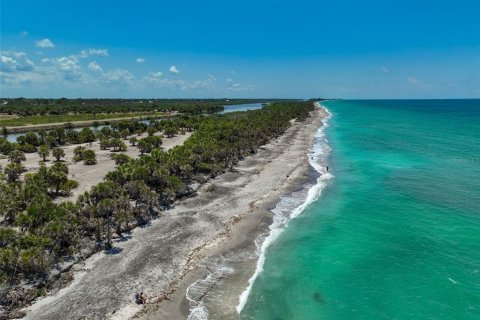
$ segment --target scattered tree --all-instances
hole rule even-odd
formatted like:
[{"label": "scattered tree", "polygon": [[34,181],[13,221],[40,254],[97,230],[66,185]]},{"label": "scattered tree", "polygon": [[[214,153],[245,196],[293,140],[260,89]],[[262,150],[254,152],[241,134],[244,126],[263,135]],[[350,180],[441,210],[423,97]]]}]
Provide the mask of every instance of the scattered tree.
[{"label": "scattered tree", "polygon": [[65,153],[63,149],[59,147],[54,147],[52,151],[52,155],[55,157],[57,162],[61,161],[61,158],[65,157]]},{"label": "scattered tree", "polygon": [[94,151],[89,149],[83,151],[83,160],[85,165],[94,165],[97,163],[96,159],[96,155]]},{"label": "scattered tree", "polygon": [[11,151],[8,157],[10,163],[17,164],[21,164],[21,162],[26,160],[26,156],[25,156],[24,152],[23,152],[19,150],[14,150],[12,151]]},{"label": "scattered tree", "polygon": [[48,146],[45,144],[41,146],[40,145],[38,152],[39,156],[42,158],[43,162],[45,162],[47,157],[48,157],[50,153],[49,150]]},{"label": "scattered tree", "polygon": [[133,146],[135,146],[137,142],[138,141],[136,137],[131,137],[129,140],[130,144]]}]

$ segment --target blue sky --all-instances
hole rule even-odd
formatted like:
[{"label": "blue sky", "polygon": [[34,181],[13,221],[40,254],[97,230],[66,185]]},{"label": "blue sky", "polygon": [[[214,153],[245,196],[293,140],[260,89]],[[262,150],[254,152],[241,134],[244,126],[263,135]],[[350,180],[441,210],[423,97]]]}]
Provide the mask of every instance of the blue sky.
[{"label": "blue sky", "polygon": [[377,1],[249,1],[73,1],[1,0],[0,97],[164,97],[168,98],[205,97],[262,97],[297,98],[320,97],[362,98],[480,98],[480,1],[432,1],[431,0]]}]

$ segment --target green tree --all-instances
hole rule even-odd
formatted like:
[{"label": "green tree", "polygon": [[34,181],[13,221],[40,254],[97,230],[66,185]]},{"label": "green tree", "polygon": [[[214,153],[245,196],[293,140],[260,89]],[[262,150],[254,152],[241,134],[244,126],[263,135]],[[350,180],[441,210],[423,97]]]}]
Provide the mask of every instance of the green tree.
[{"label": "green tree", "polygon": [[52,151],[52,155],[55,157],[57,162],[61,161],[61,158],[65,157],[65,153],[63,149],[59,147],[54,147]]},{"label": "green tree", "polygon": [[26,133],[24,137],[25,141],[25,143],[30,144],[34,146],[38,146],[39,144],[39,139],[37,135],[33,132],[30,131]]},{"label": "green tree", "polygon": [[126,151],[127,149],[126,145],[121,139],[117,138],[113,138],[111,141],[111,146],[113,147],[113,151]]},{"label": "green tree", "polygon": [[121,130],[120,134],[123,139],[127,140],[128,138],[128,136],[130,133],[128,129],[124,129],[122,130]]},{"label": "green tree", "polygon": [[131,137],[129,140],[130,144],[133,146],[135,146],[137,142],[138,141],[136,137]]},{"label": "green tree", "polygon": [[110,199],[104,199],[99,202],[97,207],[97,211],[99,215],[105,218],[107,231],[107,236],[105,244],[105,249],[108,250],[112,248],[112,230],[111,232],[112,224],[112,216],[114,212],[115,208],[114,200]]},{"label": "green tree", "polygon": [[0,138],[0,153],[7,155],[8,154],[13,150],[14,150],[14,144],[10,142],[4,138]]},{"label": "green tree", "polygon": [[84,143],[86,143],[95,141],[95,133],[89,128],[83,128],[80,132],[80,140]]},{"label": "green tree", "polygon": [[86,149],[84,146],[78,146],[74,148],[73,152],[74,156],[73,159],[76,163],[77,162],[84,160],[84,153]]},{"label": "green tree", "polygon": [[85,165],[94,165],[97,163],[96,159],[96,155],[94,151],[89,149],[88,149],[83,152],[83,160]]},{"label": "green tree", "polygon": [[104,138],[100,140],[100,149],[102,150],[106,150],[110,148],[111,146],[111,140],[107,138]]},{"label": "green tree", "polygon": [[122,165],[128,163],[128,162],[130,159],[130,157],[128,155],[121,153],[117,154],[112,154],[112,158],[115,162],[116,165]]},{"label": "green tree", "polygon": [[17,181],[21,174],[24,170],[24,168],[21,164],[17,163],[10,163],[5,167],[4,172],[8,182],[13,182]]},{"label": "green tree", "polygon": [[152,149],[152,145],[143,139],[142,139],[137,143],[137,147],[141,154],[142,155],[146,153],[149,153]]},{"label": "green tree", "polygon": [[150,126],[149,126],[147,130],[148,137],[149,136],[154,136],[155,132],[157,131],[154,127]]},{"label": "green tree", "polygon": [[46,130],[42,129],[38,131],[39,141],[40,139],[39,144],[43,144],[45,143],[45,139],[47,135],[47,134]]},{"label": "green tree", "polygon": [[6,139],[9,133],[7,128],[6,127],[2,127],[2,134],[5,139]]},{"label": "green tree", "polygon": [[45,143],[44,145],[40,146],[38,152],[39,155],[45,163],[47,157],[49,156],[50,152],[48,147]]},{"label": "green tree", "polygon": [[23,161],[27,160],[26,159],[25,153],[19,150],[14,150],[12,151],[11,151],[8,157],[10,163],[19,164]]},{"label": "green tree", "polygon": [[56,196],[58,196],[61,190],[65,191],[68,181],[68,173],[69,171],[67,165],[63,163],[58,162],[49,167],[47,175],[47,179]]}]

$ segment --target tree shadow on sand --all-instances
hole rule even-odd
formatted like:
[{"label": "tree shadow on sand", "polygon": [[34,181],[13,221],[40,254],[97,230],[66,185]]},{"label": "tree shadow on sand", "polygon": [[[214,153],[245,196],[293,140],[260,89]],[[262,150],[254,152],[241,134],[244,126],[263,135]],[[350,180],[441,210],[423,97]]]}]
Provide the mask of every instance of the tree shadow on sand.
[{"label": "tree shadow on sand", "polygon": [[121,253],[124,250],[121,248],[117,247],[113,247],[109,249],[105,249],[104,252],[105,254],[109,255],[113,255]]}]

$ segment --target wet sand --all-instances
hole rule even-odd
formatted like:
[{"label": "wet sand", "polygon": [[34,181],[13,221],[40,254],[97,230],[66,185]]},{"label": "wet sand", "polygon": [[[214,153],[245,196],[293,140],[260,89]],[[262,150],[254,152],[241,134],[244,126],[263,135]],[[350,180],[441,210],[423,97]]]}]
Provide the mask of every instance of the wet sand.
[{"label": "wet sand", "polygon": [[[177,203],[175,208],[166,212],[149,226],[133,230],[131,239],[115,242],[117,254],[96,253],[81,265],[75,266],[74,280],[70,285],[41,299],[27,309],[27,319],[85,319],[125,319],[136,317],[151,319],[182,319],[188,316],[190,305],[185,297],[187,288],[194,282],[205,277],[208,273],[206,266],[212,261],[224,255],[233,255],[237,252],[249,252],[244,248],[254,248],[254,240],[268,229],[272,217],[269,209],[273,207],[282,195],[289,193],[309,178],[307,153],[312,144],[315,131],[321,124],[322,110],[318,109],[303,123],[294,122],[283,136],[260,149],[257,154],[240,162],[236,171],[226,173],[212,180],[201,187],[196,197]],[[238,297],[247,285],[248,279],[254,271],[254,264],[249,268],[247,262],[244,274],[237,276],[234,290],[238,288],[238,295],[230,294],[232,301],[224,301],[225,309],[221,311],[223,318],[232,318],[236,316],[234,309],[238,301]],[[142,290],[149,299],[147,305],[141,306],[134,303],[134,294]]]}]

